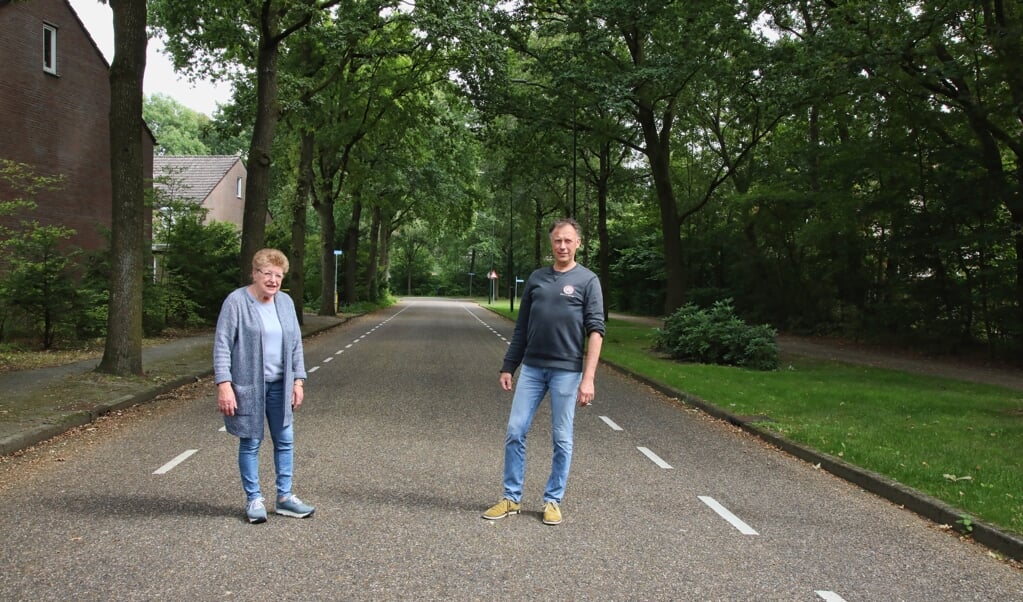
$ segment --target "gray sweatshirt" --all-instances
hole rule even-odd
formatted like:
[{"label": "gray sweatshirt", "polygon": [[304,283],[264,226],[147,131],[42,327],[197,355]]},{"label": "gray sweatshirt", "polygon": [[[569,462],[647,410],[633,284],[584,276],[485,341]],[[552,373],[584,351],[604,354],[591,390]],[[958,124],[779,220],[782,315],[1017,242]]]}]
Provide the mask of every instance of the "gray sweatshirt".
[{"label": "gray sweatshirt", "polygon": [[598,332],[603,336],[605,332],[603,300],[599,279],[592,271],[578,264],[566,272],[557,272],[550,266],[535,270],[527,279],[512,340],[506,353],[501,371],[512,373],[523,363],[536,368],[551,368],[579,372],[583,369],[585,342],[589,333]]}]

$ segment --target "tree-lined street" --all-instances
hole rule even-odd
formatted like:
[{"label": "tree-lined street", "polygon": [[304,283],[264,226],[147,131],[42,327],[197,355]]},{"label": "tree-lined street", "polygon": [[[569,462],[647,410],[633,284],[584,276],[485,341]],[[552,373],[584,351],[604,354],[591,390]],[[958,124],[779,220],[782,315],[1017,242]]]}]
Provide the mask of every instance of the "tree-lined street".
[{"label": "tree-lined street", "polygon": [[[126,419],[40,449],[33,458],[14,465],[0,478],[0,531],[3,535],[0,599],[372,599],[1023,600],[1023,574],[927,522],[605,368],[599,370],[595,405],[577,412],[575,455],[560,527],[540,523],[540,497],[550,461],[549,414],[542,408],[531,433],[523,514],[492,522],[479,514],[499,497],[504,428],[511,396],[498,388],[497,373],[513,325],[471,303],[417,298],[360,318],[306,341],[307,401],[297,415],[296,493],[318,508],[314,518],[303,520],[274,516],[264,525],[246,524],[236,464],[237,441],[222,431],[211,384],[193,398],[147,406]],[[269,448],[263,448],[263,491],[273,486]]]}]

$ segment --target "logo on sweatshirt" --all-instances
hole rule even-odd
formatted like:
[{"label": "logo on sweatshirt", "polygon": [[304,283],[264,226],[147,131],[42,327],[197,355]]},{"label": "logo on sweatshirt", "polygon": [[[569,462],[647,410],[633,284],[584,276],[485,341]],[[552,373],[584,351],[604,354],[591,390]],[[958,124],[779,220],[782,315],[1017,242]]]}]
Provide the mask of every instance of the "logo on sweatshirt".
[{"label": "logo on sweatshirt", "polygon": [[562,295],[567,296],[571,296],[573,295],[575,291],[573,286],[571,285],[565,285],[562,290]]}]

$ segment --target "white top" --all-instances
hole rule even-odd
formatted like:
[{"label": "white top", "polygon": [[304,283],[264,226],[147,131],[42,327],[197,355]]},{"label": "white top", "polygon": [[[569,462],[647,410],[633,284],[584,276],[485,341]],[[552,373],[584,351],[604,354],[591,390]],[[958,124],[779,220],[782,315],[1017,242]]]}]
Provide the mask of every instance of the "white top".
[{"label": "white top", "polygon": [[272,301],[265,303],[256,303],[262,322],[263,372],[265,382],[273,382],[279,380],[283,377],[283,330],[276,309],[276,304]]}]

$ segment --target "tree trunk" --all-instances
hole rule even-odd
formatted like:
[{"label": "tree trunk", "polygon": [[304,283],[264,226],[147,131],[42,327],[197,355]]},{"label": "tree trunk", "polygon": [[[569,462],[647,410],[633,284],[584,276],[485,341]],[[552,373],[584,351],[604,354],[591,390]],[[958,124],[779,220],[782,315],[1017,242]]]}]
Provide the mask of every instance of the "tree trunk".
[{"label": "tree trunk", "polygon": [[379,284],[381,289],[390,292],[390,280],[391,276],[390,269],[390,255],[391,233],[389,223],[389,219],[385,219],[381,215],[381,223],[379,231],[379,240],[378,245],[380,282]]},{"label": "tree trunk", "polygon": [[683,260],[680,223],[676,201],[671,180],[671,161],[669,139],[672,119],[670,115],[663,117],[663,132],[659,134],[657,128],[657,121],[652,110],[641,107],[638,113],[645,143],[645,151],[649,161],[660,211],[662,231],[666,280],[666,294],[664,306],[665,315],[669,315],[684,304],[686,289],[686,272]]},{"label": "tree trunk", "polygon": [[313,202],[321,225],[321,300],[318,315],[325,316],[335,316],[337,311],[335,302],[336,280],[336,263],[337,259],[334,253],[335,246],[334,244],[336,228],[333,215],[334,204],[333,199],[329,194],[322,198]]},{"label": "tree trunk", "polygon": [[290,286],[291,292],[295,302],[299,323],[303,324],[303,313],[305,290],[305,275],[304,271],[305,259],[306,229],[308,202],[312,188],[313,182],[312,162],[313,158],[313,136],[311,132],[305,131],[301,133],[300,156],[297,179],[296,193],[293,206],[291,231],[292,237],[292,248]]},{"label": "tree trunk", "polygon": [[353,303],[359,301],[356,289],[356,276],[358,261],[359,234],[362,206],[361,200],[357,197],[353,199],[352,215],[343,240],[344,258],[343,289],[343,297],[347,303]]},{"label": "tree trunk", "polygon": [[378,279],[378,262],[380,238],[380,231],[382,223],[381,218],[381,210],[378,204],[372,208],[372,216],[370,230],[370,245],[367,266],[366,282],[368,290],[368,300],[373,303],[379,302],[380,294]]},{"label": "tree trunk", "polygon": [[115,54],[110,70],[110,102],[109,121],[112,194],[111,272],[108,328],[104,354],[97,371],[125,376],[142,374],[142,297],[145,243],[145,184],[143,170],[143,79],[146,65],[147,33],[147,8],[145,0],[111,0],[115,38]]},{"label": "tree trunk", "polygon": [[258,49],[257,66],[256,114],[247,162],[246,197],[244,207],[239,278],[244,282],[251,270],[251,260],[256,251],[264,246],[270,177],[271,151],[279,114],[277,103],[278,83],[277,76],[278,42],[268,30],[269,26],[264,23]]}]

